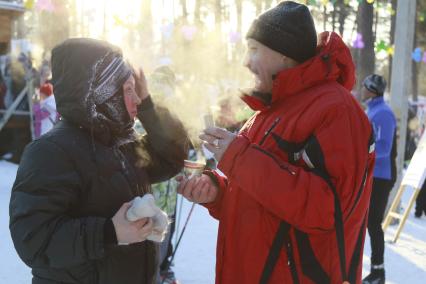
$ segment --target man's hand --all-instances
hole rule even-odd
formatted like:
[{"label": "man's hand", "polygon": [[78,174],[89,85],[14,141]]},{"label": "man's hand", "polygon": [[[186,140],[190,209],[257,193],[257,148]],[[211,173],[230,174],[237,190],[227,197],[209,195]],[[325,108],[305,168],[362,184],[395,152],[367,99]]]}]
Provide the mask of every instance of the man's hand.
[{"label": "man's hand", "polygon": [[134,70],[135,84],[135,86],[136,92],[140,99],[142,100],[146,99],[149,95],[148,86],[145,75],[142,68],[139,68],[139,70]]},{"label": "man's hand", "polygon": [[215,157],[218,162],[222,159],[223,155],[226,151],[229,146],[236,137],[236,134],[230,132],[224,129],[214,127],[208,128],[203,131],[205,132],[198,137],[205,142],[204,144],[207,149],[214,154]]},{"label": "man's hand", "polygon": [[147,236],[151,234],[153,230],[153,222],[151,218],[143,218],[133,222],[127,220],[126,215],[127,210],[131,207],[131,203],[124,203],[114,216],[112,220],[116,233],[118,244],[130,244],[140,242],[146,240]]},{"label": "man's hand", "polygon": [[195,176],[191,177],[193,178],[188,179],[182,176],[177,177],[176,180],[180,182],[178,187],[177,192],[182,195],[187,199],[192,202],[199,203],[209,203],[215,201],[218,193],[218,189],[209,176],[204,174],[199,177]]}]

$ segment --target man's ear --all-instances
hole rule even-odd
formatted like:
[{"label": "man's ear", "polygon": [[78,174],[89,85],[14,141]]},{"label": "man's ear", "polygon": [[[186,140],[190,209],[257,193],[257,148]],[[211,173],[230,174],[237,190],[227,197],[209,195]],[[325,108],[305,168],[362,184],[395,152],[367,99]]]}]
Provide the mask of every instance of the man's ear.
[{"label": "man's ear", "polygon": [[286,69],[288,68],[292,68],[300,64],[300,63],[293,59],[284,55],[283,54],[281,59]]}]

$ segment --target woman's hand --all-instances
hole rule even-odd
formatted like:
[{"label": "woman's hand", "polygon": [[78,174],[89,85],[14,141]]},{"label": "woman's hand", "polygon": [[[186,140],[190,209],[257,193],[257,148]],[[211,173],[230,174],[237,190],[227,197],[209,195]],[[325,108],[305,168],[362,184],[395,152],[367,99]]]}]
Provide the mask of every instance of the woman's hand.
[{"label": "woman's hand", "polygon": [[139,70],[134,70],[135,84],[136,88],[136,92],[140,99],[143,100],[149,97],[148,85],[147,82],[144,72],[142,68],[139,68]]},{"label": "woman's hand", "polygon": [[127,210],[131,207],[131,203],[124,203],[114,216],[112,220],[116,233],[118,244],[129,244],[141,242],[145,240],[153,231],[153,222],[151,218],[143,218],[132,222],[127,220],[126,215]]}]

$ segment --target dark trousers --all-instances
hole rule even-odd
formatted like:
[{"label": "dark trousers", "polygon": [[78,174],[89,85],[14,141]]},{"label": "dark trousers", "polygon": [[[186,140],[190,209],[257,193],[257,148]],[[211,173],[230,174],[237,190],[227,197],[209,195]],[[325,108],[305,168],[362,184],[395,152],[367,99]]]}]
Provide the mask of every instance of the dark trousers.
[{"label": "dark trousers", "polygon": [[368,232],[370,237],[371,249],[371,265],[379,265],[384,263],[384,233],[381,226],[384,216],[385,211],[389,196],[389,194],[392,189],[394,182],[390,180],[386,180],[378,178],[374,178],[369,210],[368,223]]},{"label": "dark trousers", "polygon": [[[176,212],[174,215],[170,216],[170,219],[174,221],[170,224],[168,235],[169,233],[169,238],[167,239],[167,250],[166,248],[164,259],[161,260],[160,267],[160,273],[163,272],[167,272],[171,265],[170,260],[171,262],[171,257],[173,253],[173,248],[172,241],[175,229],[176,221],[175,223]],[[166,244],[163,243],[162,245],[166,245]]]},{"label": "dark trousers", "polygon": [[421,215],[423,211],[426,215],[426,180],[423,184],[422,188],[421,188],[416,200],[416,206],[415,211],[420,215]]}]

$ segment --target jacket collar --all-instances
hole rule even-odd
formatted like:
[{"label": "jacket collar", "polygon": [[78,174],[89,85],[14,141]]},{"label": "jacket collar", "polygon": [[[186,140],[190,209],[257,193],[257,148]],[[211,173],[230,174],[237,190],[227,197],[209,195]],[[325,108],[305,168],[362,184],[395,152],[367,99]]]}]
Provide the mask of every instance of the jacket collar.
[{"label": "jacket collar", "polygon": [[373,98],[369,101],[368,101],[367,105],[369,109],[371,109],[379,105],[384,103],[384,99],[383,96],[378,96]]},{"label": "jacket collar", "polygon": [[[319,39],[319,43],[317,47],[317,52],[315,56],[307,61],[293,68],[284,70],[278,73],[274,79],[272,92],[271,105],[281,100],[299,93],[305,90],[328,81],[333,81],[337,82],[350,91],[355,83],[355,69],[349,49],[338,34],[334,32],[325,32],[320,34]],[[254,110],[261,111],[269,107],[267,103],[253,96],[243,95],[242,99]]]}]

